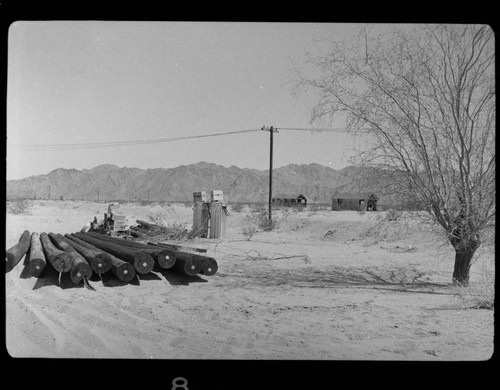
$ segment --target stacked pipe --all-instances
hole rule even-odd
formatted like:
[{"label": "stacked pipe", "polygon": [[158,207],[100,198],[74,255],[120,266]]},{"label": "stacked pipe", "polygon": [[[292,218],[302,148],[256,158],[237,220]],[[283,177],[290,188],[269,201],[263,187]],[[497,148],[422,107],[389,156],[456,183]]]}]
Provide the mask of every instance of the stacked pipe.
[{"label": "stacked pipe", "polygon": [[80,233],[80,235],[86,235],[95,239],[104,241],[118,245],[125,246],[134,250],[145,251],[155,256],[166,256],[175,259],[172,265],[169,263],[168,267],[161,268],[170,268],[190,276],[193,276],[199,273],[210,276],[216,273],[218,269],[218,265],[215,259],[208,256],[180,251],[169,245],[146,243],[142,243],[104,235],[96,233]]},{"label": "stacked pipe", "polygon": [[6,250],[6,272],[10,272],[19,262],[24,255],[26,254],[30,247],[30,238],[31,238],[29,230],[25,230],[16,244],[10,248]]},{"label": "stacked pipe", "polygon": [[100,275],[109,271],[122,282],[129,282],[138,274],[146,274],[152,271],[155,266],[164,270],[177,272],[190,276],[201,274],[209,276],[215,274],[218,269],[216,260],[208,256],[183,250],[179,246],[150,242],[146,243],[127,240],[122,238],[112,237],[103,234],[78,232],[69,234],[42,233],[30,232],[25,230],[16,244],[6,250],[6,272],[10,272],[25,255],[25,263],[28,274],[35,277],[41,277],[48,265],[61,275],[67,273],[74,284],[84,283],[87,288],[94,289],[87,283],[94,273]]},{"label": "stacked pipe", "polygon": [[157,246],[119,239],[111,237],[106,238],[102,237],[101,239],[107,240],[118,244],[126,246],[129,248],[137,250],[142,250],[146,251],[150,253],[165,253],[168,257],[176,259],[169,268],[171,268],[176,271],[183,273],[189,276],[193,276],[201,272],[201,263],[194,261],[182,255],[187,255],[180,252],[174,253],[174,251],[167,248],[164,248]]},{"label": "stacked pipe", "polygon": [[52,233],[48,233],[43,232],[39,234],[35,232],[30,234],[26,229],[21,236],[17,244],[6,250],[6,272],[10,272],[19,262],[22,257],[26,255],[26,269],[29,275],[39,277],[42,275],[48,264],[61,275],[68,272],[73,283],[78,284],[83,281],[85,285],[92,274],[92,269],[87,261],[61,238],[62,236]]},{"label": "stacked pipe", "polygon": [[155,264],[161,268],[166,269],[172,268],[176,261],[176,257],[174,253],[170,250],[157,247],[157,248],[146,246],[141,245],[137,246],[135,242],[125,240],[125,239],[116,238],[109,236],[96,233],[86,233],[89,235],[97,239],[99,239],[113,243],[125,246],[132,249],[135,248],[143,250],[147,253],[151,255],[155,261]]},{"label": "stacked pipe", "polygon": [[53,233],[49,233],[49,236],[56,245],[62,250],[66,252],[69,256],[71,260],[70,276],[72,281],[76,284],[83,280],[92,276],[92,269],[88,261],[81,256],[74,248],[67,243],[61,235],[57,235]]},{"label": "stacked pipe", "polygon": [[45,268],[46,264],[46,259],[38,233],[33,232],[31,236],[29,252],[28,273],[32,276],[39,277]]},{"label": "stacked pipe", "polygon": [[137,250],[133,250],[117,243],[110,242],[105,240],[100,237],[96,237],[87,233],[76,232],[72,234],[83,241],[85,241],[100,249],[117,257],[133,265],[137,273],[146,274],[152,271],[155,262],[152,256],[145,251]]},{"label": "stacked pipe", "polygon": [[113,274],[120,280],[124,282],[129,282],[135,277],[136,273],[133,265],[106,252],[84,241],[83,241],[72,235],[66,234],[65,237],[72,246],[91,262],[92,267],[96,273],[100,274],[105,272],[110,269]]}]

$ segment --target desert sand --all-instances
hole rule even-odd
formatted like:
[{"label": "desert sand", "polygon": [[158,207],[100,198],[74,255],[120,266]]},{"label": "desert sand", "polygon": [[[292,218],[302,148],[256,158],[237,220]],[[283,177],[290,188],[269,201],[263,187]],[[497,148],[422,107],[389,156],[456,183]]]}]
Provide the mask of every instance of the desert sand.
[{"label": "desert sand", "polygon": [[[125,285],[112,276],[94,277],[90,282],[96,291],[72,283],[67,274],[63,275],[59,286],[57,273],[49,269],[40,279],[26,277],[22,260],[5,278],[6,314],[6,348],[11,357],[174,359],[386,360],[449,361],[487,360],[493,355],[494,311],[469,307],[450,284],[453,268],[453,250],[428,225],[415,220],[387,221],[384,212],[360,213],[348,211],[336,212],[329,210],[279,211],[280,225],[272,232],[258,231],[250,238],[242,232],[251,209],[245,206],[240,212],[233,211],[227,220],[227,233],[222,239],[194,239],[191,243],[208,249],[207,254],[217,259],[219,269],[215,275],[188,277],[164,271],[154,271]],[[96,216],[101,219],[108,203],[36,200],[27,214],[6,214],[6,248],[14,245],[25,229],[34,232],[73,233]],[[118,212],[127,216],[130,223],[160,213],[170,222],[181,222],[190,227],[192,223],[192,209],[181,204],[169,206],[122,204]],[[482,284],[485,275],[494,275],[494,247],[489,243],[482,247],[471,272],[471,286]]]}]

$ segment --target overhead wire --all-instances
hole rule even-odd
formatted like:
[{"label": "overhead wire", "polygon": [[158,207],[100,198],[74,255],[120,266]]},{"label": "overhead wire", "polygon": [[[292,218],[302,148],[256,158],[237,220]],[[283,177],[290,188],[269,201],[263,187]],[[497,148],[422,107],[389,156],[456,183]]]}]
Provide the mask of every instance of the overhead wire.
[{"label": "overhead wire", "polygon": [[[14,151],[45,151],[68,150],[93,149],[124,146],[144,145],[149,144],[171,142],[220,136],[256,132],[262,130],[262,128],[255,128],[253,129],[239,130],[233,131],[207,134],[186,136],[173,137],[141,140],[119,141],[106,141],[100,142],[78,143],[44,144],[9,145],[7,145],[7,149]],[[347,132],[346,128],[316,128],[282,127],[275,127],[276,130],[295,131],[322,132]],[[369,129],[360,129],[366,131]]]},{"label": "overhead wire", "polygon": [[[302,131],[315,132],[342,132],[346,133],[349,131],[345,128],[292,128],[278,127],[274,127],[275,129],[280,130]],[[361,131],[371,131],[368,129],[358,129]]]},{"label": "overhead wire", "polygon": [[119,146],[142,145],[146,144],[170,142],[192,139],[203,138],[227,135],[246,133],[259,131],[261,130],[256,128],[254,129],[250,129],[208,134],[198,135],[163,138],[144,140],[118,141],[83,143],[50,144],[12,145],[7,145],[8,149],[20,151],[43,151],[84,149],[94,149]]}]

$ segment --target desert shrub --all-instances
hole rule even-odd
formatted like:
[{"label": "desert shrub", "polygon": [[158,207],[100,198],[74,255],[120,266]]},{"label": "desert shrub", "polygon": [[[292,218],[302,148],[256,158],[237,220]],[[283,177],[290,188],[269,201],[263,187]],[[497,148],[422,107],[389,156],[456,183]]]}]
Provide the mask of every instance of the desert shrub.
[{"label": "desert shrub", "polygon": [[166,225],[169,219],[179,220],[179,217],[174,206],[168,202],[162,206],[158,205],[149,213],[147,217],[150,222],[159,225]]},{"label": "desert shrub", "polygon": [[261,212],[267,210],[266,206],[265,206],[261,204],[252,204],[250,207],[250,212],[255,213]]},{"label": "desert shrub", "polygon": [[455,297],[460,301],[462,309],[486,309],[493,310],[495,298],[494,281],[483,279],[480,281],[467,287],[460,285],[454,286],[455,290]]},{"label": "desert shrub", "polygon": [[165,207],[158,207],[154,210],[147,216],[148,222],[163,227],[156,232],[163,237],[161,238],[172,240],[183,240],[188,238],[189,232],[186,224],[176,221],[172,222],[168,222],[169,218],[174,214],[174,218],[177,219],[177,217],[172,205],[169,204]]},{"label": "desert shrub", "polygon": [[401,216],[402,215],[401,211],[391,208],[392,209],[388,209],[386,213],[386,219],[389,221],[394,221],[398,220]]},{"label": "desert shrub", "polygon": [[241,212],[244,206],[244,204],[242,203],[233,203],[235,204],[231,204],[231,210],[235,212]]},{"label": "desert shrub", "polygon": [[459,300],[462,309],[483,309],[494,310],[494,294],[495,296],[494,287],[495,281],[494,272],[487,271],[483,269],[480,272],[480,276],[478,281],[471,283],[467,287],[459,284],[454,286],[454,297]]},{"label": "desert shrub", "polygon": [[154,224],[162,226],[164,225],[166,218],[166,217],[165,213],[157,210],[156,210],[152,213],[148,214],[148,221]]},{"label": "desert shrub", "polygon": [[269,219],[269,215],[264,215],[266,216],[261,216],[258,221],[258,227],[262,229],[264,231],[271,231],[278,227],[278,219],[274,218]]},{"label": "desert shrub", "polygon": [[323,205],[319,204],[309,204],[307,207],[307,209],[311,212],[316,212],[320,211],[327,210],[327,207]]},{"label": "desert shrub", "polygon": [[296,210],[293,211],[302,212],[303,212],[306,208],[307,207],[302,204],[300,204],[295,206],[292,208]]},{"label": "desert shrub", "polygon": [[262,208],[258,211],[245,216],[246,222],[250,225],[255,225],[259,229],[263,231],[269,231],[273,230],[278,227],[280,218],[276,217],[269,219],[268,210]]},{"label": "desert shrub", "polygon": [[172,240],[184,240],[188,238],[189,232],[189,231],[186,226],[182,223],[178,222],[174,222],[172,223],[165,226],[165,227],[168,232],[166,235],[166,238]]},{"label": "desert shrub", "polygon": [[363,226],[358,235],[359,238],[363,239],[367,239],[369,238],[377,240],[383,240],[387,242],[393,242],[405,238],[408,234],[410,230],[410,219],[401,216],[396,219],[390,219],[386,217],[380,218],[376,218],[372,221],[368,220]]},{"label": "desert shrub", "polygon": [[245,227],[242,230],[243,235],[244,235],[246,240],[249,241],[250,241],[253,236],[257,231],[256,227],[252,225],[251,226]]},{"label": "desert shrub", "polygon": [[9,213],[17,215],[28,214],[32,211],[31,210],[32,205],[30,201],[26,199],[16,199],[18,200],[8,201],[7,204],[7,210]]}]

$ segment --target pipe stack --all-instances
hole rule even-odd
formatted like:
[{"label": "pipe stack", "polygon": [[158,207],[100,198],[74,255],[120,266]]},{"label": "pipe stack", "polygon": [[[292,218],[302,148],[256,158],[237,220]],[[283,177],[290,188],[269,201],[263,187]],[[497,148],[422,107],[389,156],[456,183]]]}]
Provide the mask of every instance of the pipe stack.
[{"label": "pipe stack", "polygon": [[150,272],[155,268],[162,271],[175,273],[191,277],[201,274],[205,276],[214,275],[218,269],[218,265],[215,259],[192,250],[185,250],[183,246],[172,245],[148,242],[139,242],[92,232],[77,232],[69,234],[42,233],[30,232],[25,230],[15,245],[6,250],[6,272],[10,272],[26,255],[25,265],[29,275],[39,278],[44,276],[46,268],[50,267],[59,273],[59,281],[62,275],[68,273],[73,284],[78,285],[82,283],[88,288],[94,289],[87,283],[95,273],[101,278],[103,274],[110,273],[122,282],[128,283],[137,275],[143,275]]}]

